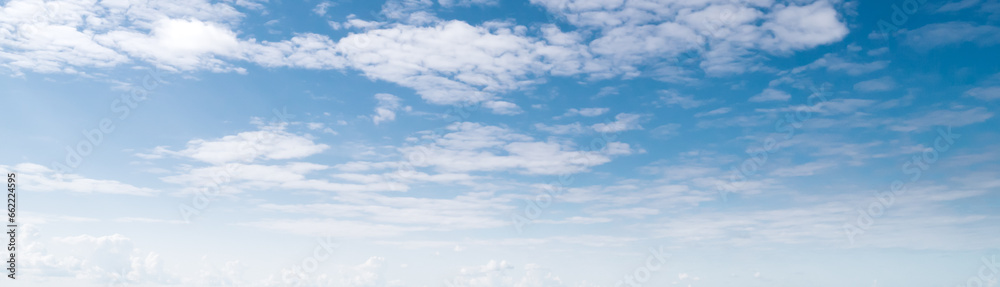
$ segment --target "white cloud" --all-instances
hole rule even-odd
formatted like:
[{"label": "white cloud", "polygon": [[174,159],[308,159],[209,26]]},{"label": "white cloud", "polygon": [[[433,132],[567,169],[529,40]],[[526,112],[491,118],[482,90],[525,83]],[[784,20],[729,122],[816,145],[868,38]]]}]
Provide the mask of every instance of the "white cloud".
[{"label": "white cloud", "polygon": [[721,107],[723,108],[718,108],[710,111],[704,112],[699,113],[695,114],[695,117],[701,117],[719,115],[726,114],[732,111],[732,108],[728,107]]},{"label": "white cloud", "polygon": [[213,164],[219,164],[235,162],[250,162],[259,158],[268,159],[293,159],[306,157],[326,150],[330,146],[323,144],[318,144],[309,138],[289,133],[285,130],[286,124],[261,126],[259,131],[243,132],[212,140],[195,139],[188,142],[184,150],[176,151],[160,150],[164,153],[193,159]]},{"label": "white cloud", "polygon": [[[434,13],[431,8],[434,4],[432,0],[390,0],[383,3],[381,13],[385,18],[397,21],[401,23],[413,25],[424,25],[442,21]],[[368,22],[376,25],[380,25],[383,23],[372,22]]]},{"label": "white cloud", "polygon": [[601,115],[611,110],[608,108],[582,108],[580,109],[572,108],[562,115],[562,117],[567,117],[581,115],[579,116],[592,117]]},{"label": "white cloud", "polygon": [[[140,60],[170,71],[210,70],[216,72],[245,72],[244,68],[236,66],[232,62],[245,60],[269,67],[282,66],[312,68],[342,68],[344,59],[335,52],[337,46],[328,37],[305,33],[284,41],[258,43],[253,39],[239,39],[236,29],[243,15],[227,3],[212,3],[200,0],[136,2],[103,1],[90,5],[83,1],[53,1],[43,5],[40,1],[20,0],[5,3],[0,9],[0,42],[0,64],[15,71],[28,70],[44,73],[79,73],[81,68],[110,68]],[[258,9],[264,7],[258,3],[237,0],[236,5]]]},{"label": "white cloud", "polygon": [[338,46],[350,65],[371,78],[393,82],[403,86],[412,88],[428,102],[439,104],[475,103],[493,100],[496,94],[519,89],[535,82],[530,77],[551,71],[556,74],[569,74],[578,72],[578,68],[570,69],[560,68],[567,56],[572,58],[575,52],[525,36],[523,27],[494,22],[486,23],[482,26],[473,26],[461,21],[444,21],[425,27],[406,25],[396,25],[386,28],[368,30],[361,34],[352,34],[340,40]]},{"label": "white cloud", "polygon": [[973,88],[965,92],[964,95],[976,98],[982,100],[986,101],[990,101],[1000,99],[1000,86],[989,86],[987,87],[979,87]]},{"label": "white cloud", "polygon": [[124,217],[115,219],[115,222],[130,223],[150,223],[171,224],[188,224],[189,222],[182,220],[171,220],[150,218],[134,217]]},{"label": "white cloud", "polygon": [[[669,5],[654,5],[640,1],[531,0],[535,4],[545,7],[550,13],[556,14],[577,27],[594,31],[597,36],[589,45],[599,60],[611,62],[615,72],[631,76],[645,73],[665,80],[684,80],[688,71],[672,66],[684,61],[693,60],[708,74],[731,74],[756,69],[759,52],[778,53],[806,49],[840,40],[849,32],[835,9],[826,1],[818,1],[802,6],[786,3],[759,2],[733,3],[709,3],[701,1],[676,2]],[[652,63],[659,64],[658,68],[643,72],[639,68]],[[706,50],[706,43],[712,43]]]},{"label": "white cloud", "polygon": [[309,122],[311,123],[306,123],[306,127],[310,130],[320,130],[324,133],[328,133],[334,135],[338,135],[339,133],[328,127],[327,128],[325,124],[316,122]]},{"label": "white cloud", "polygon": [[294,67],[310,69],[343,69],[347,62],[339,52],[336,43],[327,36],[309,33],[303,33],[295,36],[290,39],[276,42],[263,41],[259,43],[247,42],[241,42],[241,48],[247,60],[265,67]]},{"label": "white cloud", "polygon": [[878,103],[874,100],[838,98],[822,102],[819,102],[811,106],[805,105],[797,105],[780,108],[770,109],[756,109],[760,112],[770,113],[785,112],[808,111],[814,112],[827,115],[850,114],[861,109],[875,106]]},{"label": "white cloud", "polygon": [[[352,16],[341,26],[365,30],[336,40],[318,34],[300,33],[287,40],[265,41],[242,37],[236,28],[244,16],[227,3],[210,3],[199,0],[166,3],[153,2],[128,6],[106,1],[97,6],[67,5],[70,17],[54,17],[32,27],[44,32],[0,42],[0,64],[17,71],[25,69],[41,72],[75,73],[81,67],[113,67],[140,59],[170,71],[208,70],[218,72],[246,72],[234,63],[245,61],[268,67],[295,67],[311,69],[355,69],[372,79],[388,81],[416,90],[421,97],[434,104],[451,104],[485,102],[500,114],[516,114],[521,110],[508,101],[499,100],[498,95],[540,83],[539,77],[548,75],[563,76],[582,74],[598,79],[623,75],[629,77],[643,74],[639,67],[652,63],[651,76],[664,79],[686,76],[665,59],[686,51],[701,49],[706,42],[717,41],[712,50],[701,53],[706,59],[702,66],[710,73],[740,72],[754,61],[753,50],[780,52],[811,48],[840,38],[843,24],[838,22],[836,11],[822,1],[803,6],[777,4],[771,7],[682,3],[658,8],[631,2],[597,4],[572,1],[534,1],[578,26],[598,30],[598,38],[586,44],[586,31],[563,32],[555,25],[542,25],[539,37],[529,36],[527,27],[504,22],[486,22],[475,27],[465,22],[440,20],[428,11],[431,1],[389,1],[383,7],[383,15],[400,23],[365,21]],[[5,9],[14,23],[0,28],[15,34],[14,27],[26,23],[28,16],[18,9]],[[461,1],[438,1],[442,6],[495,5],[495,1],[465,0]],[[324,15],[329,1],[315,5],[315,13]],[[31,6],[24,0],[7,3],[4,7]],[[259,3],[247,2],[238,5],[259,9]]]},{"label": "white cloud", "polygon": [[889,52],[890,51],[888,47],[880,47],[882,48],[873,49],[867,52],[866,54],[869,56],[879,56]]},{"label": "white cloud", "polygon": [[315,6],[312,11],[316,14],[321,16],[325,16],[329,8],[336,5],[337,4],[328,1],[324,1]]},{"label": "white cloud", "polygon": [[589,217],[573,216],[560,220],[537,220],[533,221],[534,223],[545,224],[590,224],[610,222],[613,220],[603,217]]},{"label": "white cloud", "polygon": [[548,125],[541,123],[537,123],[533,126],[538,130],[560,135],[564,135],[579,134],[586,132],[586,129],[578,122],[574,122],[576,123],[561,125]]},{"label": "white cloud", "polygon": [[514,115],[519,114],[523,112],[516,104],[510,102],[502,101],[487,101],[482,104],[482,106],[491,110],[494,114],[509,115]]},{"label": "white cloud", "polygon": [[434,142],[429,144],[399,148],[404,158],[418,158],[422,160],[410,162],[416,167],[431,167],[443,172],[500,171],[506,170],[529,174],[557,174],[576,173],[586,171],[591,167],[609,162],[612,155],[630,154],[631,150],[628,144],[616,142],[608,143],[605,149],[598,151],[587,151],[577,150],[567,143],[552,141],[543,142],[534,140],[530,137],[516,133],[506,128],[465,122],[450,125],[446,134],[427,137]]},{"label": "white cloud", "polygon": [[780,51],[799,50],[833,42],[839,40],[848,34],[848,28],[840,21],[838,13],[827,1],[816,1],[811,4],[802,6],[789,5],[785,6],[781,4],[776,5],[776,10],[768,21],[761,26],[773,33],[774,38],[764,44],[767,49]]},{"label": "white cloud", "polygon": [[452,7],[456,6],[463,7],[468,7],[474,5],[490,6],[494,6],[499,4],[499,0],[438,0],[439,4],[444,7]]},{"label": "white cloud", "polygon": [[[305,175],[313,171],[324,170],[329,167],[323,165],[300,162],[294,162],[281,165],[261,165],[230,163],[223,165],[215,165],[206,167],[188,168],[182,169],[180,174],[165,176],[161,178],[164,182],[186,186],[181,192],[194,192],[203,188],[215,185],[219,178],[225,178],[226,182],[222,185],[224,193],[238,193],[244,190],[265,190],[274,188],[295,189],[306,189],[310,187],[318,189],[319,182],[307,180]],[[345,185],[339,187],[343,190],[370,190],[364,186]]]},{"label": "white cloud", "polygon": [[160,192],[154,189],[139,187],[113,180],[105,180],[88,178],[75,174],[62,174],[41,165],[30,163],[21,163],[12,167],[0,165],[5,170],[13,170],[18,172],[18,176],[23,179],[23,186],[30,186],[31,190],[43,192],[60,192],[93,193],[122,194],[127,195],[150,196],[155,195]]},{"label": "white cloud", "polygon": [[375,109],[375,113],[372,117],[373,122],[377,125],[382,122],[394,121],[396,116],[395,111],[401,108],[400,103],[401,99],[391,94],[380,93],[375,95],[375,97],[378,102]]},{"label": "white cloud", "polygon": [[619,88],[617,87],[612,86],[608,86],[606,87],[602,87],[594,97],[595,98],[599,98],[611,95],[618,95],[619,93]]},{"label": "white cloud", "polygon": [[305,219],[268,219],[237,224],[243,226],[264,229],[282,233],[310,236],[327,236],[341,238],[363,238],[386,237],[398,236],[407,232],[420,231],[426,231],[427,227],[402,226],[387,224],[380,224],[364,221],[359,221],[341,220],[329,218],[307,218]]},{"label": "white cloud", "polygon": [[668,138],[674,136],[678,134],[678,129],[682,126],[679,124],[672,123],[663,125],[662,125],[650,131],[651,135],[658,138]]},{"label": "white cloud", "polygon": [[981,46],[988,46],[1000,44],[1000,27],[985,25],[979,25],[967,22],[948,22],[931,24],[909,31],[901,31],[900,33],[904,36],[902,42],[914,48],[919,51],[927,51],[939,47],[957,44],[967,42],[973,42]]},{"label": "white cloud", "polygon": [[307,128],[311,130],[315,130],[324,128],[324,124],[323,123],[311,122],[306,124]]},{"label": "white cloud", "polygon": [[[26,70],[45,73],[79,73],[78,69],[91,67],[106,68],[130,62],[130,56],[148,60],[161,60],[176,64],[182,69],[198,68],[226,70],[230,67],[215,60],[213,55],[236,56],[230,32],[225,27],[235,25],[242,15],[229,5],[220,3],[214,4],[201,0],[129,3],[106,1],[95,3],[88,1],[41,1],[20,0],[6,2],[0,9],[0,47],[0,64],[15,71]],[[205,61],[200,63],[191,62],[197,60]]]},{"label": "white cloud", "polygon": [[106,34],[94,36],[95,40],[107,47],[111,47],[124,52],[134,57],[156,63],[162,68],[188,70],[204,69],[218,71],[225,71],[237,69],[217,57],[234,59],[240,57],[240,42],[234,32],[220,24],[196,20],[164,19],[153,23],[150,33],[131,31],[113,31]]},{"label": "white cloud", "polygon": [[632,208],[625,208],[606,210],[601,211],[593,214],[595,216],[619,216],[640,219],[650,215],[655,215],[659,214],[659,209],[640,207],[634,207]]},{"label": "white cloud", "polygon": [[831,53],[819,59],[807,65],[795,68],[790,71],[793,73],[799,73],[806,70],[818,69],[822,68],[831,71],[836,71],[843,72],[849,75],[855,76],[873,72],[883,69],[891,62],[884,60],[875,61],[866,63],[853,62]]},{"label": "white cloud", "polygon": [[566,286],[559,277],[552,273],[549,269],[541,267],[540,265],[528,263],[524,267],[525,272],[518,278],[510,271],[516,268],[505,260],[491,260],[484,265],[464,267],[459,270],[460,275],[450,279],[446,279],[447,285],[452,286],[485,287],[518,286],[516,287],[557,287]]},{"label": "white cloud", "polygon": [[755,102],[778,101],[788,101],[792,96],[783,91],[769,88],[767,88],[759,94],[754,96],[749,99],[750,102]]},{"label": "white cloud", "polygon": [[632,130],[643,129],[639,124],[641,116],[637,114],[621,113],[615,116],[615,121],[613,122],[595,124],[591,126],[595,131],[605,133],[612,133]]},{"label": "white cloud", "polygon": [[383,257],[375,256],[370,258],[363,263],[352,268],[344,279],[341,286],[354,287],[375,287],[386,286],[386,280],[384,276],[385,260]]},{"label": "white cloud", "polygon": [[703,101],[695,100],[693,96],[687,95],[682,95],[676,92],[668,90],[662,90],[658,92],[661,94],[660,101],[664,104],[670,106],[679,106],[684,109],[688,109],[698,107],[706,103]]},{"label": "white cloud", "polygon": [[398,228],[398,230],[425,230],[448,231],[453,230],[495,228],[510,224],[505,215],[516,206],[508,205],[509,199],[484,197],[473,194],[464,194],[451,198],[425,198],[394,196],[386,196],[378,194],[360,194],[350,197],[349,201],[333,203],[293,204],[263,204],[258,207],[265,210],[282,212],[292,214],[300,214],[347,220],[365,221],[377,224],[383,224],[388,228]]},{"label": "white cloud", "polygon": [[993,117],[993,113],[982,107],[976,107],[963,110],[958,109],[946,110],[938,110],[922,113],[918,116],[908,119],[895,120],[888,128],[896,131],[906,132],[929,129],[935,126],[945,126],[958,127],[985,121]]},{"label": "white cloud", "polygon": [[829,168],[836,165],[831,162],[812,162],[795,166],[778,168],[771,172],[771,175],[783,177],[804,176],[814,175],[818,171]]},{"label": "white cloud", "polygon": [[609,58],[614,62],[619,62],[629,66],[622,67],[629,71],[637,68],[631,66],[647,59],[653,59],[667,55],[676,55],[683,51],[693,48],[698,36],[691,28],[679,24],[667,22],[655,25],[627,26],[616,27],[606,30],[600,38],[596,39],[590,43],[590,48],[595,54]]},{"label": "white cloud", "polygon": [[863,81],[855,84],[854,89],[861,92],[879,92],[890,91],[896,88],[896,84],[892,77],[888,76],[883,77],[870,80]]},{"label": "white cloud", "polygon": [[[135,247],[131,239],[119,234],[103,236],[84,235],[54,238],[50,241],[42,241],[37,238],[31,238],[31,241],[20,240],[27,245],[19,245],[18,258],[25,269],[38,272],[47,277],[71,276],[77,280],[96,284],[137,285],[160,284],[177,284],[179,280],[173,275],[165,272],[159,255],[154,252],[145,252]],[[37,237],[37,231],[33,228],[26,226],[20,232],[29,234],[25,236]],[[50,244],[62,248],[45,248]]]},{"label": "white cloud", "polygon": [[943,12],[953,12],[963,10],[967,8],[975,6],[977,4],[979,4],[980,0],[959,0],[961,1],[946,3],[938,8],[936,12],[940,13]]}]

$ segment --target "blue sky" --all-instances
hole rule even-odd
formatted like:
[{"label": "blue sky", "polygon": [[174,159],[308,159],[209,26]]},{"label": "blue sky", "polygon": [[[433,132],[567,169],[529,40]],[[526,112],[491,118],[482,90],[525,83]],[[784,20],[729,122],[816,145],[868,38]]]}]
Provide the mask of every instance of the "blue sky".
[{"label": "blue sky", "polygon": [[1000,97],[1000,2],[993,0],[928,1],[748,0],[563,0],[215,1],[162,1],[15,0],[0,2],[0,99],[3,103],[0,170],[16,172],[19,179],[19,286],[721,286],[997,286],[1000,135],[995,115]]}]

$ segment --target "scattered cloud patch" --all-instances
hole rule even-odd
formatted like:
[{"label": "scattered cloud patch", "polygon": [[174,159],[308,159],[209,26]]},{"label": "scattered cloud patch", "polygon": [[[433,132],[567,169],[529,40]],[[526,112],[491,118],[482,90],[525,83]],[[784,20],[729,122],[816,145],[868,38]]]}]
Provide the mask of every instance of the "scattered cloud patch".
[{"label": "scattered cloud patch", "polygon": [[401,99],[391,94],[380,93],[375,95],[375,99],[378,101],[375,109],[375,113],[372,117],[373,122],[376,126],[383,122],[387,122],[394,121],[396,117],[396,113],[395,112],[401,108]]},{"label": "scattered cloud patch", "polygon": [[887,76],[883,77],[864,81],[854,84],[854,90],[862,92],[882,92],[894,90],[896,86],[896,81],[891,77]]},{"label": "scattered cloud patch", "polygon": [[788,93],[776,89],[768,88],[756,95],[748,99],[751,102],[756,102],[779,101],[787,101],[792,97]]},{"label": "scattered cloud patch", "polygon": [[613,133],[625,131],[643,129],[640,125],[641,115],[628,113],[621,113],[615,116],[615,122],[599,123],[591,126],[595,131],[603,133]]}]

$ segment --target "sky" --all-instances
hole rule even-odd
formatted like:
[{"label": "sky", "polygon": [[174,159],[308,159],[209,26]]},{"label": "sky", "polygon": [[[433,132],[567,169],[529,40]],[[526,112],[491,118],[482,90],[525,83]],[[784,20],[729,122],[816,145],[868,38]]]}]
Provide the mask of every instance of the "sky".
[{"label": "sky", "polygon": [[995,114],[1000,104],[1000,0],[927,1],[765,0],[502,0],[270,1],[0,0],[0,172],[16,174],[16,280],[3,279],[3,286],[457,286],[469,287],[808,286],[998,286],[1000,241],[1000,125]]}]

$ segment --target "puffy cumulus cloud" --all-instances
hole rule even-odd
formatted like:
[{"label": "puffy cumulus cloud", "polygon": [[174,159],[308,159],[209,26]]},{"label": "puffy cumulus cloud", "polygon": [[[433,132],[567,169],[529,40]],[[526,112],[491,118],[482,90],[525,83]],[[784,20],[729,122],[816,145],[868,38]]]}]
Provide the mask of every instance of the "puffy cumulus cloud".
[{"label": "puffy cumulus cloud", "polygon": [[336,5],[337,4],[328,1],[324,1],[315,6],[312,11],[316,14],[321,16],[325,16],[329,8]]},{"label": "puffy cumulus cloud", "polygon": [[596,55],[610,58],[613,63],[618,64],[625,68],[625,72],[635,73],[636,68],[630,65],[636,65],[645,60],[654,59],[663,55],[677,55],[684,51],[695,48],[698,36],[693,30],[680,24],[667,22],[656,25],[631,26],[615,27],[608,30],[599,38],[590,43],[590,49]]},{"label": "puffy cumulus cloud", "polygon": [[215,266],[208,261],[204,256],[202,259],[202,267],[197,277],[187,278],[184,283],[199,286],[247,286],[247,282],[244,278],[245,270],[248,266],[238,260],[227,261],[220,266]]},{"label": "puffy cumulus cloud", "polygon": [[375,109],[375,113],[372,117],[373,122],[377,125],[381,122],[394,121],[396,116],[395,111],[399,109],[401,105],[400,104],[401,99],[391,94],[380,93],[375,95],[375,97],[378,102]]},{"label": "puffy cumulus cloud", "polygon": [[[504,127],[487,126],[476,123],[463,122],[453,124],[447,127],[448,133],[441,135],[429,135],[424,138],[433,142],[426,144],[399,148],[405,158],[412,159],[409,163],[416,167],[430,167],[442,172],[507,171],[511,171],[528,174],[553,174],[576,173],[586,171],[591,167],[610,162],[610,156],[628,154],[632,152],[628,144],[617,142],[608,143],[604,149],[593,151],[576,150],[573,146],[565,142],[549,141],[535,141],[531,137],[516,133]],[[623,118],[619,120],[631,121]]]},{"label": "puffy cumulus cloud", "polygon": [[[533,77],[549,72],[553,74],[567,74],[578,73],[582,64],[574,63],[565,68],[567,55],[577,55],[572,49],[527,36],[527,27],[497,22],[489,22],[477,27],[461,21],[441,21],[429,26],[418,26],[401,24],[379,29],[370,29],[362,33],[349,35],[339,41],[339,48],[350,66],[361,71],[370,78],[392,82],[415,89],[425,100],[437,104],[452,104],[489,101],[494,99],[495,94],[515,90],[536,82]],[[504,107],[501,111],[510,110]]]},{"label": "puffy cumulus cloud", "polygon": [[[167,175],[159,178],[164,182],[181,186],[177,192],[185,194],[216,189],[222,194],[233,195],[248,191],[279,190],[341,192],[388,191],[405,191],[409,188],[404,183],[388,184],[377,175],[363,175],[341,174],[334,179],[312,177],[312,173],[330,168],[326,165],[291,160],[304,158],[325,151],[330,146],[314,142],[308,135],[293,134],[285,130],[287,123],[260,126],[260,130],[239,133],[212,140],[197,139],[189,141],[183,150],[173,151],[163,147],[156,147],[151,154],[136,154],[141,157],[149,159],[161,158],[166,155],[192,159],[205,163],[201,166],[181,165]],[[445,182],[459,182],[472,179],[464,175],[446,174],[429,175],[421,173],[409,173],[408,181]],[[364,163],[354,163],[358,167],[338,166],[337,169],[352,171],[365,171]]]},{"label": "puffy cumulus cloud", "polygon": [[[44,276],[59,277],[70,277],[102,284],[124,285],[163,284],[175,284],[179,281],[174,275],[164,271],[159,255],[154,252],[146,252],[134,247],[132,240],[120,234],[101,236],[84,235],[53,238],[49,240],[42,240],[34,226],[26,225],[19,231],[22,237],[18,258],[27,273],[38,272]],[[50,244],[66,247],[57,252],[50,251],[45,246]]]},{"label": "puffy cumulus cloud", "polygon": [[[246,61],[268,67],[296,67],[314,69],[338,69],[344,67],[344,60],[337,50],[336,42],[325,36],[308,33],[298,34],[287,40],[272,42],[240,37],[237,29],[244,15],[227,2],[213,3],[201,0],[165,1],[122,1],[61,0],[57,1],[16,0],[0,5],[0,65],[18,74],[23,70],[45,73],[79,73],[86,68],[109,68],[138,61],[146,62],[165,70],[174,71],[207,70],[217,72],[246,71],[234,63]],[[253,9],[262,8],[257,2],[237,1],[236,5]]]},{"label": "puffy cumulus cloud", "polygon": [[359,287],[379,287],[386,286],[386,280],[384,275],[385,265],[385,258],[376,256],[370,258],[363,263],[347,270],[342,286]]},{"label": "puffy cumulus cloud", "polygon": [[[511,102],[498,99],[498,95],[533,85],[546,75],[566,76],[583,74],[595,80],[618,76],[633,77],[645,74],[663,80],[691,79],[686,59],[674,59],[686,52],[709,74],[737,73],[756,68],[759,51],[778,54],[809,48],[839,40],[846,34],[846,27],[841,23],[834,3],[822,0],[805,3],[772,3],[768,1],[709,1],[658,3],[647,1],[624,1],[532,0],[581,29],[567,32],[552,23],[531,28],[506,22],[488,21],[478,25],[437,18],[430,9],[435,5],[429,0],[389,1],[383,5],[384,22],[366,21],[352,16],[338,27],[363,30],[338,39],[311,33],[300,33],[287,40],[265,41],[242,37],[238,28],[244,15],[227,2],[213,3],[202,0],[147,2],[75,0],[49,1],[15,0],[0,7],[0,64],[16,72],[77,73],[82,68],[106,68],[141,60],[171,71],[209,70],[219,72],[246,71],[236,63],[248,62],[267,67],[292,67],[312,69],[354,69],[375,80],[383,80],[414,89],[423,99],[435,104],[483,103],[496,114],[515,114],[522,111]],[[488,0],[437,1],[443,7],[497,4]],[[259,3],[234,3],[252,9],[260,8]]]},{"label": "puffy cumulus cloud", "polygon": [[800,50],[834,42],[843,38],[849,32],[845,24],[840,21],[838,13],[829,2],[821,0],[808,5],[798,6],[793,3],[777,5],[771,8],[775,10],[761,27],[774,34],[774,38],[766,39],[762,47],[767,50],[780,51]]},{"label": "puffy cumulus cloud", "polygon": [[259,43],[242,41],[240,47],[246,60],[267,67],[291,67],[311,69],[341,69],[345,67],[346,61],[339,52],[335,41],[326,36],[309,33],[301,33],[288,40],[273,42],[263,41]]},{"label": "puffy cumulus cloud", "polygon": [[17,172],[22,184],[26,186],[30,186],[31,190],[43,192],[65,192],[88,193],[99,193],[118,194],[148,196],[156,195],[160,191],[148,188],[139,187],[113,180],[109,180],[93,179],[74,174],[63,174],[44,166],[32,163],[23,163],[12,166],[14,167],[0,165],[0,168],[7,170],[13,170]]},{"label": "puffy cumulus cloud", "polygon": [[493,113],[497,114],[506,115],[514,115],[519,114],[523,112],[516,104],[510,102],[502,101],[490,101],[483,103],[483,107],[490,109]]},{"label": "puffy cumulus cloud", "polygon": [[[670,60],[686,52],[694,52],[703,70],[711,74],[737,73],[756,67],[757,52],[782,53],[814,47],[840,39],[847,32],[833,4],[821,0],[805,4],[787,4],[764,1],[735,2],[723,1],[668,3],[647,3],[643,1],[606,1],[602,2],[538,0],[533,1],[581,28],[567,33],[552,23],[530,28],[508,22],[488,21],[475,26],[463,21],[438,19],[430,9],[434,6],[430,0],[390,1],[383,5],[384,22],[367,21],[351,16],[337,27],[362,30],[338,39],[311,33],[299,33],[286,40],[262,41],[242,36],[238,28],[244,15],[227,2],[213,3],[202,0],[151,2],[68,0],[44,2],[36,0],[15,0],[0,7],[0,64],[18,74],[23,70],[47,73],[78,73],[84,68],[107,68],[140,61],[173,71],[208,70],[218,72],[246,72],[238,63],[247,62],[267,67],[291,67],[313,69],[355,69],[371,79],[386,81],[413,89],[426,101],[436,104],[483,103],[496,114],[515,114],[522,111],[513,103],[499,99],[499,95],[533,85],[548,75],[562,76],[583,75],[593,79],[647,75],[663,80],[691,79],[684,60]],[[494,5],[496,1],[439,1],[440,6]]]},{"label": "puffy cumulus cloud", "polygon": [[[571,24],[584,29],[597,31],[597,38],[588,44],[596,58],[611,62],[622,73],[629,75],[641,74],[640,69],[650,63],[670,63],[666,65],[680,65],[691,59],[697,60],[705,73],[712,75],[738,73],[755,68],[759,51],[779,55],[835,42],[843,38],[849,32],[833,3],[825,0],[803,2],[799,1],[731,1],[727,0],[709,1],[651,1],[623,0],[601,1],[567,0],[531,0],[536,4],[561,17]],[[660,68],[647,72],[653,76],[667,72],[672,79],[684,78],[682,70]]]},{"label": "puffy cumulus cloud", "polygon": [[486,265],[463,267],[459,270],[461,274],[455,278],[448,281],[453,286],[468,286],[472,287],[485,286],[514,286],[514,280],[509,271],[515,268],[504,260],[499,261],[491,260]]},{"label": "puffy cumulus cloud", "polygon": [[218,24],[196,20],[168,19],[163,19],[155,22],[150,32],[124,31],[112,31],[106,34],[96,35],[95,40],[107,47],[113,47],[134,57],[158,64],[162,67],[184,70],[206,69],[216,71],[225,71],[233,69],[228,63],[216,57],[238,57],[240,43],[235,33],[228,28]]},{"label": "puffy cumulus cloud", "polygon": [[85,24],[84,17],[95,14],[87,8],[97,1],[60,2],[26,1],[9,1],[0,8],[0,64],[16,72],[23,68],[43,72],[57,72],[76,73],[74,66],[110,67],[127,61],[126,57],[111,49],[96,43],[93,39],[94,34],[87,31],[78,31],[75,27]]},{"label": "puffy cumulus cloud", "polygon": [[565,286],[560,278],[554,274],[548,269],[536,264],[529,263],[524,266],[526,274],[521,279],[516,286],[521,287],[542,287],[561,286]]},{"label": "puffy cumulus cloud", "polygon": [[[388,19],[392,19],[401,23],[417,25],[422,25],[440,21],[440,19],[430,10],[434,4],[432,0],[388,0],[382,6],[381,15]],[[361,20],[352,15],[348,15],[348,20],[345,24],[346,27],[359,27],[365,29],[381,26],[385,23]]]},{"label": "puffy cumulus cloud", "polygon": [[159,2],[71,0],[54,1],[16,0],[0,6],[0,54],[0,65],[19,73],[23,70],[47,73],[78,73],[80,68],[94,67],[103,68],[130,62],[132,58],[148,60],[168,69],[197,69],[230,70],[231,66],[213,56],[240,57],[232,27],[238,24],[243,15],[227,4],[195,0]]},{"label": "puffy cumulus cloud", "polygon": [[147,157],[155,157],[165,155],[172,155],[196,160],[216,165],[228,163],[245,162],[251,162],[258,159],[274,160],[302,158],[319,153],[327,149],[328,145],[315,143],[312,139],[305,136],[293,134],[286,131],[287,124],[260,125],[260,130],[239,133],[212,140],[196,139],[188,142],[185,149],[177,151],[172,151],[162,147],[155,149],[152,155],[143,155]]},{"label": "puffy cumulus cloud", "polygon": [[246,280],[248,265],[238,260],[228,261],[218,267],[205,261],[199,278],[183,282],[192,286],[248,286],[271,287],[298,286],[325,287],[374,287],[405,286],[398,280],[385,280],[385,258],[374,255],[361,264],[336,267],[336,272],[326,272],[322,270],[310,270],[298,265],[287,268],[283,268],[261,280],[256,281]]}]

